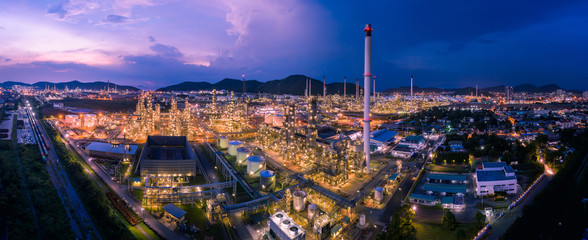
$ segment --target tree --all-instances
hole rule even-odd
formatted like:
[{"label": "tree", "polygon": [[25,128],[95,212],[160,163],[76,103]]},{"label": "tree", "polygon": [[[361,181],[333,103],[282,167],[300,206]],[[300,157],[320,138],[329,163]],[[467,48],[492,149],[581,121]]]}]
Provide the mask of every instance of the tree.
[{"label": "tree", "polygon": [[460,228],[456,231],[455,235],[456,239],[461,240],[461,239],[465,239],[466,237],[466,233],[464,229],[463,228]]},{"label": "tree", "polygon": [[483,213],[479,212],[477,212],[474,217],[474,223],[476,227],[481,229],[485,224],[486,218],[486,217]]},{"label": "tree", "polygon": [[389,226],[388,231],[384,233],[380,233],[377,237],[377,239],[396,240],[412,239],[416,239],[416,229],[412,226],[412,222],[415,216],[414,211],[410,207],[410,205],[405,205],[397,208],[393,216]]},{"label": "tree", "polygon": [[442,219],[442,223],[443,227],[449,230],[453,231],[455,228],[457,224],[457,221],[454,215],[448,210],[447,210]]}]

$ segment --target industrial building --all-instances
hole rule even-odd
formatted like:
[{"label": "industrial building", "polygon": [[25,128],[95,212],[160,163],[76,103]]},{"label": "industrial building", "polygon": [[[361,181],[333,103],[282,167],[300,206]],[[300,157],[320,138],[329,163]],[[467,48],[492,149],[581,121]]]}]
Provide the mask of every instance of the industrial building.
[{"label": "industrial building", "polygon": [[378,150],[376,151],[381,150],[382,146],[384,146],[393,142],[394,142],[395,138],[395,136],[399,133],[385,129],[379,129],[381,130],[376,130],[371,132],[370,140],[370,144],[372,145],[376,145]]},{"label": "industrial building", "polygon": [[133,145],[113,144],[101,142],[93,142],[85,147],[86,152],[90,157],[110,159],[118,160],[123,158],[126,153],[126,158],[131,160],[135,158],[136,152],[138,148],[138,145]]},{"label": "industrial building", "polygon": [[474,176],[474,180],[476,191],[476,196],[492,195],[496,192],[503,191],[509,194],[517,194],[517,178],[512,167],[508,166],[503,162],[483,162],[481,168],[476,169],[476,173]]},{"label": "industrial building", "polygon": [[400,144],[406,145],[411,148],[416,149],[422,149],[425,145],[425,140],[423,136],[413,135],[406,137],[400,141]]},{"label": "industrial building", "polygon": [[148,136],[146,143],[141,153],[139,165],[141,178],[149,174],[155,176],[194,176],[196,173],[196,156],[187,139],[185,136]]},{"label": "industrial building", "polygon": [[283,240],[300,240],[305,239],[305,230],[300,226],[293,221],[286,213],[282,212],[277,212],[270,217],[269,225],[270,227],[270,233]]}]

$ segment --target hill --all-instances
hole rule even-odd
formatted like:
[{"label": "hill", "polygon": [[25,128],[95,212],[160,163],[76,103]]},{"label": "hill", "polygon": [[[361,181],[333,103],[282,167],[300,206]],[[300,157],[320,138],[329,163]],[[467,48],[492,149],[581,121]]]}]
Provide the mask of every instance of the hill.
[{"label": "hill", "polygon": [[[451,89],[429,88],[420,88],[414,85],[413,90],[414,93],[426,92],[424,93],[431,93],[452,92],[452,95],[475,95],[476,90],[475,87],[468,87]],[[555,84],[551,84],[537,87],[537,86],[530,84],[521,84],[512,88],[514,92],[541,93],[550,93],[562,88]],[[505,92],[505,85],[492,86],[494,87],[478,88],[478,95],[492,96],[491,92]],[[392,88],[384,90],[384,92],[389,93],[410,93],[410,87],[399,87],[397,88]],[[570,90],[568,91],[579,92],[576,90]]]},{"label": "hill", "polygon": [[[313,95],[323,95],[323,82],[319,80],[315,79],[310,78],[304,75],[291,75],[282,79],[261,82],[256,80],[247,80],[246,83],[247,92],[259,92],[275,94],[284,94],[303,95],[306,88],[306,80],[311,79],[311,91]],[[242,92],[242,80],[225,78],[225,79],[213,84],[206,82],[186,82],[158,89],[156,91],[187,91],[210,90],[214,89],[238,92]],[[336,83],[330,83],[326,85],[328,94],[338,93],[342,94],[344,90],[343,83],[338,82]],[[347,83],[347,94],[355,95],[355,84]]]},{"label": "hill", "polygon": [[109,87],[112,89],[117,88],[115,89],[120,90],[139,91],[141,89],[131,86],[117,85],[117,84],[98,81],[94,82],[82,82],[75,80],[74,81],[66,82],[55,83],[51,82],[38,82],[31,84],[24,83],[18,82],[8,81],[0,83],[0,87],[5,88],[11,88],[16,85],[25,86],[31,86],[40,89],[50,88],[51,89],[55,88],[61,90],[67,86],[68,89],[74,89],[97,90],[101,90],[106,89]]}]

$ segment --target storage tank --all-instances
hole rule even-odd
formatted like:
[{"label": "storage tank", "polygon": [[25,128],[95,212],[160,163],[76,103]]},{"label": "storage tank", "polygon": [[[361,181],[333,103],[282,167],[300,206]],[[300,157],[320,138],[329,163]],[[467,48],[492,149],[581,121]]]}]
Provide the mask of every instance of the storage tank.
[{"label": "storage tank", "polygon": [[228,142],[229,145],[228,150],[229,155],[233,156],[237,156],[237,149],[242,146],[242,142],[237,140],[233,140]]},{"label": "storage tank", "polygon": [[383,199],[383,188],[381,187],[376,187],[375,189],[375,193],[374,197],[376,201],[382,201]]},{"label": "storage tank", "polygon": [[308,207],[308,218],[309,220],[313,220],[316,215],[317,211],[318,208],[316,204],[310,204]]},{"label": "storage tank", "polygon": [[245,162],[248,156],[250,155],[251,151],[246,147],[241,147],[237,149],[237,157],[236,159],[238,164],[243,165],[241,164],[245,164]]},{"label": "storage tank", "polygon": [[225,136],[221,136],[220,139],[220,144],[219,142],[220,148],[225,149],[229,148],[228,147],[228,145],[229,139]]},{"label": "storage tank", "polygon": [[361,214],[359,218],[360,227],[361,225],[362,227],[365,226],[366,222],[366,218],[365,214]]},{"label": "storage tank", "polygon": [[265,168],[265,159],[263,156],[257,155],[252,155],[247,158],[247,173],[252,176],[259,176],[261,171]]},{"label": "storage tank", "polygon": [[299,230],[298,226],[294,225],[291,225],[289,228],[289,234],[293,237],[297,235],[298,235],[298,230]]},{"label": "storage tank", "polygon": [[299,212],[303,210],[304,210],[306,202],[307,193],[301,190],[300,190],[293,192],[293,201],[294,209]]},{"label": "storage tank", "polygon": [[270,191],[274,188],[275,184],[275,175],[274,171],[270,170],[262,170],[260,174],[260,182],[261,190],[264,191]]},{"label": "storage tank", "polygon": [[355,152],[362,152],[363,150],[363,146],[361,142],[360,141],[356,141],[351,144],[351,149]]},{"label": "storage tank", "polygon": [[275,126],[279,126],[281,127],[283,125],[284,117],[283,115],[274,115],[273,118],[273,125]]}]

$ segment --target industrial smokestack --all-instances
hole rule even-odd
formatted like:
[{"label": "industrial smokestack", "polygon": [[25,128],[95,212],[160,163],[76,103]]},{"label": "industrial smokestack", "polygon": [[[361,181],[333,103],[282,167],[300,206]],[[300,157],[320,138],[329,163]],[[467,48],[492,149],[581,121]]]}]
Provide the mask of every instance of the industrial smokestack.
[{"label": "industrial smokestack", "polygon": [[305,92],[304,93],[305,97],[308,97],[308,79],[309,78],[305,79]]},{"label": "industrial smokestack", "polygon": [[375,86],[376,82],[376,77],[377,76],[373,75],[373,96],[375,100],[376,96],[376,90]]},{"label": "industrial smokestack", "polygon": [[411,98],[411,107],[413,103],[413,74],[411,74],[411,85],[410,92],[411,96],[410,94]]},{"label": "industrial smokestack", "polygon": [[243,82],[243,89],[242,98],[243,102],[245,101],[246,87],[246,82],[244,77],[244,73],[242,76]]},{"label": "industrial smokestack", "polygon": [[324,76],[323,85],[323,99],[326,99],[326,76]]},{"label": "industrial smokestack", "polygon": [[356,79],[356,100],[360,99],[359,98],[359,81],[357,77]]},{"label": "industrial smokestack", "polygon": [[366,24],[364,31],[365,33],[365,44],[364,67],[364,128],[363,137],[364,149],[366,164],[366,173],[369,174],[370,172],[370,121],[370,94],[371,60],[371,35],[372,31],[371,24]]},{"label": "industrial smokestack", "polygon": [[312,78],[311,78],[308,80],[309,84],[309,97],[312,96],[312,88],[311,84],[312,82]]},{"label": "industrial smokestack", "polygon": [[346,97],[346,76],[344,76],[344,100]]},{"label": "industrial smokestack", "polygon": [[476,95],[474,96],[478,97],[478,85],[476,82]]}]

